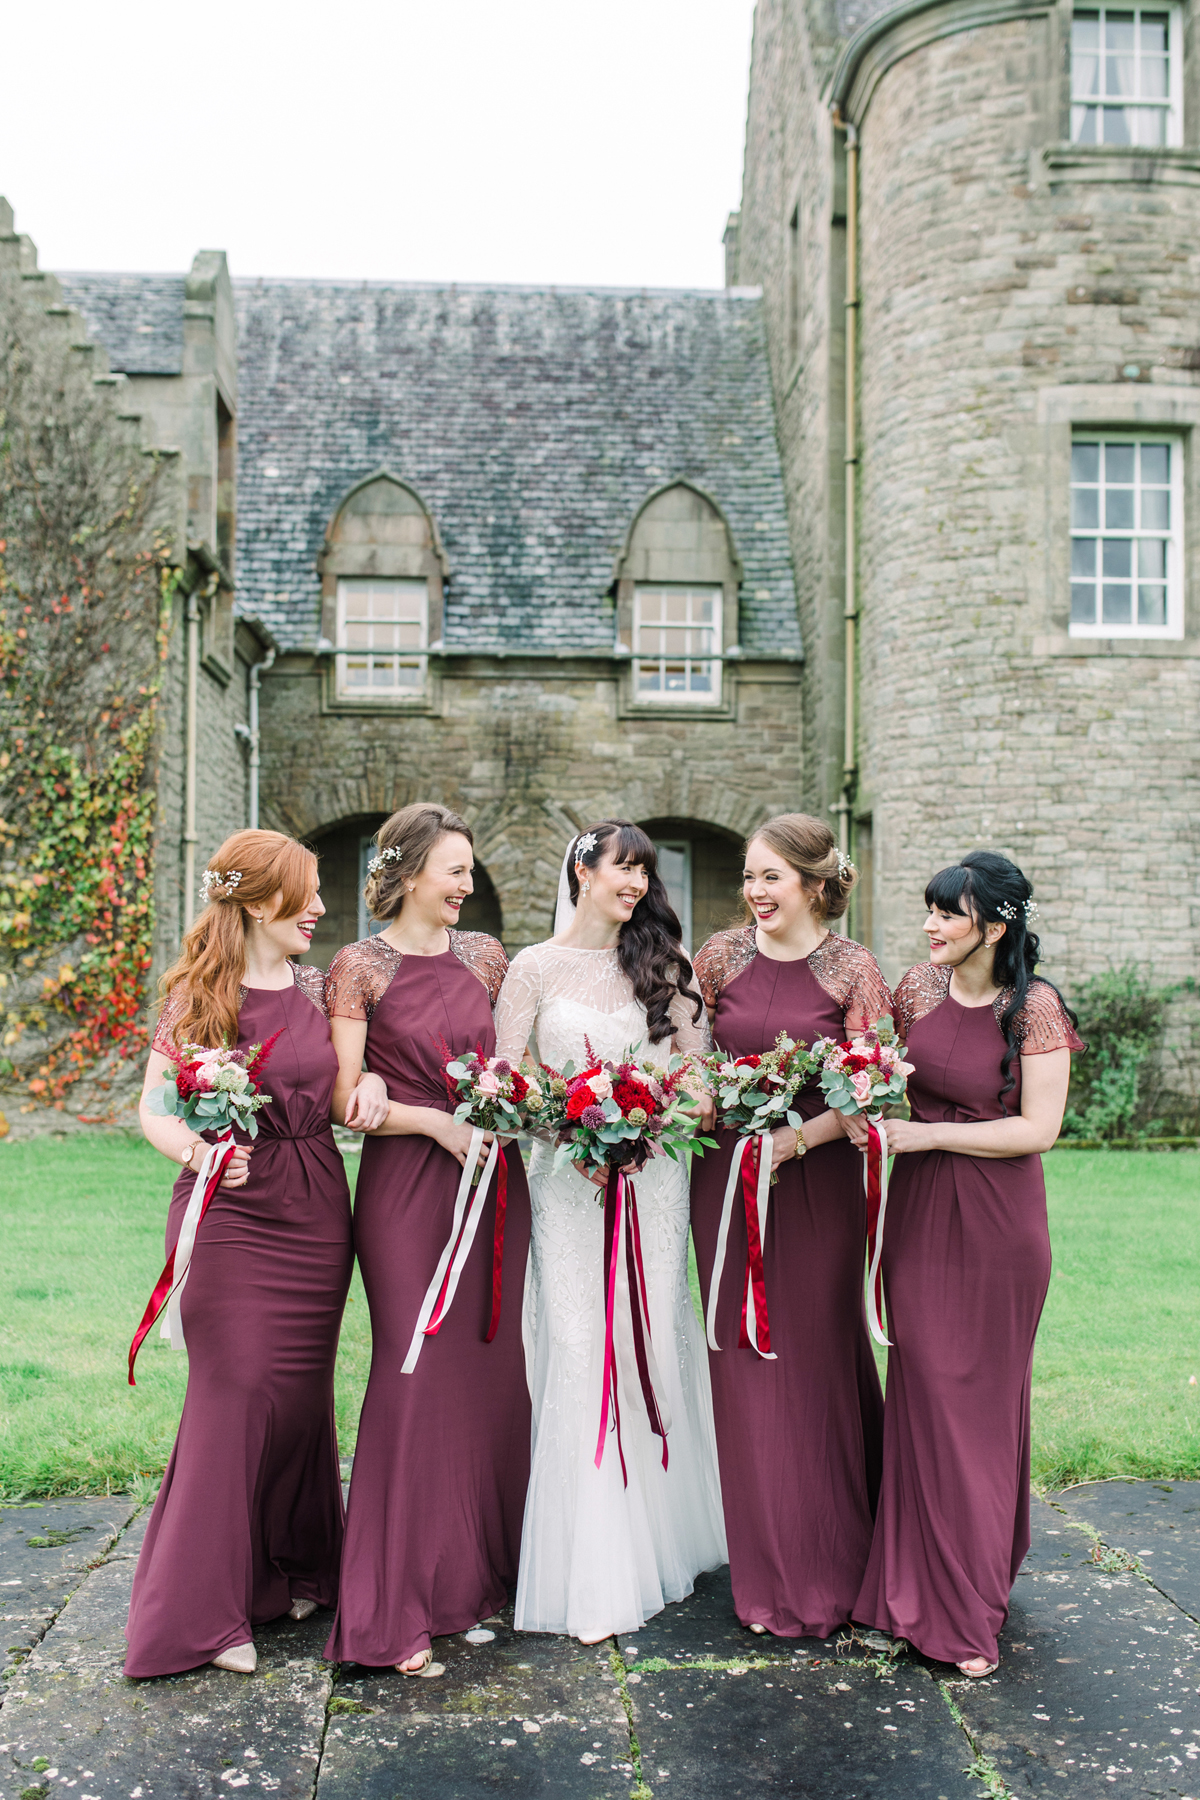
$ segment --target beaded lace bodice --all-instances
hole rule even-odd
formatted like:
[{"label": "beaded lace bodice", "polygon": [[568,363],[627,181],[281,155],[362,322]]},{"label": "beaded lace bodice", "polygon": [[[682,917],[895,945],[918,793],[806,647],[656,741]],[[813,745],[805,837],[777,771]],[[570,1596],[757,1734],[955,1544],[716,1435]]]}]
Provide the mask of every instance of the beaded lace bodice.
[{"label": "beaded lace bodice", "polygon": [[[536,1036],[539,1058],[556,1069],[586,1057],[585,1036],[598,1056],[614,1060],[631,1047],[635,1055],[662,1062],[670,1052],[668,1043],[650,1044],[645,1011],[635,996],[631,980],[620,965],[616,948],[589,951],[548,941],[521,951],[512,961],[496,1008],[497,1054],[517,1062],[532,1034]],[[703,1019],[693,1023],[693,1005],[676,993],[668,1009],[676,1047],[683,1053],[702,1051],[707,1042]]]},{"label": "beaded lace bodice", "polygon": [[[400,967],[404,954],[377,935],[367,937],[343,947],[334,958],[325,979],[325,998],[328,1015],[369,1021]],[[450,950],[485,985],[494,1008],[509,965],[503,945],[486,933],[449,930]]]},{"label": "beaded lace bodice", "polygon": [[[1031,982],[1025,1003],[1013,1022],[1012,1028],[1022,1055],[1037,1055],[1064,1048],[1079,1052],[1086,1048],[1072,1026],[1060,998],[1050,984],[1035,977]],[[940,1006],[949,994],[951,969],[925,962],[911,967],[902,978],[896,989],[896,1024],[901,1037],[905,1038],[915,1022]],[[1008,986],[991,1003],[998,1026],[1014,990]]]},{"label": "beaded lace bodice", "polygon": [[[152,1048],[173,1059],[179,1048],[174,1041],[174,1032],[186,1009],[186,996],[182,985],[177,985],[168,994],[163,1004],[152,1041]],[[323,1015],[327,1015],[324,993],[325,977],[320,969],[310,965],[292,962],[295,988]],[[239,990],[239,1009],[244,1002],[249,990],[243,985]]]},{"label": "beaded lace bodice", "polygon": [[[858,1031],[892,1011],[893,998],[873,955],[858,943],[831,931],[805,960],[813,976],[842,1009],[847,1031]],[[694,964],[695,976],[711,1018],[722,989],[744,971],[758,954],[753,924],[716,933],[699,949]]]}]

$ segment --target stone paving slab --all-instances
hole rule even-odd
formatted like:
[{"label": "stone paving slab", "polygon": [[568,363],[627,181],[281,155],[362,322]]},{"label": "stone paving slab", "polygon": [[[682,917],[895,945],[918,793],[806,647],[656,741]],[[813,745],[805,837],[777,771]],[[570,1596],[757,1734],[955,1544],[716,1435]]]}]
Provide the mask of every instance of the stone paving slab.
[{"label": "stone paving slab", "polygon": [[1130,1800],[1157,1795],[1200,1800],[1200,1634],[1194,1622],[1135,1573],[1107,1572],[1090,1560],[1090,1547],[1054,1507],[1034,1500],[1034,1543],[1015,1586],[1009,1623],[1000,1643],[1005,1657],[995,1678],[979,1683],[954,1679],[952,1693],[968,1728],[1016,1795],[1062,1795],[1068,1800],[1092,1800],[1106,1792]]},{"label": "stone paving slab", "polygon": [[245,1789],[248,1795],[271,1794],[282,1800],[311,1800],[332,1680],[319,1654],[329,1627],[329,1613],[320,1613],[302,1626],[287,1620],[258,1631],[259,1673],[253,1680],[208,1668],[154,1681],[131,1682],[123,1676],[123,1629],[136,1554],[145,1523],[145,1515],[74,1594],[39,1646],[10,1676],[0,1717],[0,1800],[46,1800],[61,1791],[86,1800],[203,1800]]},{"label": "stone paving slab", "polygon": [[512,1631],[510,1610],[486,1624],[496,1635],[490,1644],[471,1646],[462,1635],[435,1640],[434,1656],[447,1667],[444,1677],[429,1681],[345,1663],[332,1702],[318,1789],[321,1800],[474,1800],[477,1795],[562,1796],[564,1800],[626,1800],[633,1778],[628,1719],[610,1660],[611,1644],[585,1648],[573,1640]]},{"label": "stone paving slab", "polygon": [[1052,1495],[1053,1503],[1097,1531],[1107,1545],[1119,1546],[1136,1556],[1156,1586],[1194,1619],[1200,1621],[1200,1482],[1175,1482],[1118,1479],[1082,1484]]},{"label": "stone paving slab", "polygon": [[728,1565],[697,1577],[693,1594],[683,1601],[667,1607],[634,1634],[622,1634],[617,1641],[626,1660],[649,1657],[662,1659],[729,1658],[777,1658],[789,1662],[799,1649],[810,1655],[832,1657],[836,1651],[832,1640],[826,1643],[814,1638],[788,1639],[751,1633],[735,1616]]},{"label": "stone paving slab", "polygon": [[655,1795],[697,1796],[697,1800],[755,1800],[758,1796],[787,1795],[799,1800],[855,1800],[859,1796],[879,1796],[881,1800],[967,1800],[980,1792],[965,1772],[972,1753],[934,1681],[916,1664],[824,1664],[805,1658],[788,1665],[769,1663],[747,1670],[690,1668],[646,1669],[633,1692],[634,1725],[640,1746],[643,1777]]},{"label": "stone paving slab", "polygon": [[102,1499],[53,1500],[0,1506],[0,1644],[6,1666],[24,1655],[41,1637],[91,1565],[103,1558],[135,1512],[137,1503],[123,1495]]}]

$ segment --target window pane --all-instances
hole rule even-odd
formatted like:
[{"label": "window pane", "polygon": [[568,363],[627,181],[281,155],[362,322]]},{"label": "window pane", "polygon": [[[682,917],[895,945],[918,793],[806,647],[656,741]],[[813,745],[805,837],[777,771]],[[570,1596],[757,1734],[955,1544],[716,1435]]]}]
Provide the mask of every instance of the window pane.
[{"label": "window pane", "polygon": [[1094,144],[1098,142],[1098,129],[1099,109],[1092,107],[1077,107],[1072,107],[1072,141],[1081,144]]},{"label": "window pane", "polygon": [[1111,145],[1129,145],[1132,140],[1128,112],[1122,108],[1104,107],[1103,112],[1103,129],[1102,142]]},{"label": "window pane", "polygon": [[1143,483],[1165,486],[1169,483],[1169,446],[1165,444],[1142,444],[1140,448],[1141,478]]},{"label": "window pane", "polygon": [[1132,565],[1132,542],[1128,539],[1104,539],[1103,544],[1103,573],[1105,578],[1130,578]]},{"label": "window pane", "polygon": [[1102,623],[1116,625],[1132,623],[1132,590],[1130,586],[1105,583],[1102,589]]},{"label": "window pane", "polygon": [[1166,626],[1166,587],[1139,586],[1138,595],[1138,624],[1145,626]]},{"label": "window pane", "polygon": [[684,666],[680,664],[666,664],[664,668],[664,684],[666,692],[684,692],[686,688],[686,674]]},{"label": "window pane", "polygon": [[1112,530],[1125,530],[1134,528],[1134,493],[1132,488],[1117,488],[1109,486],[1105,490],[1105,528]]},{"label": "window pane", "polygon": [[660,688],[660,679],[658,665],[644,663],[639,665],[638,683],[639,691],[646,692],[658,692]]},{"label": "window pane", "polygon": [[1072,540],[1071,560],[1071,572],[1073,577],[1085,577],[1094,578],[1096,570],[1096,540],[1088,538],[1077,538]]},{"label": "window pane", "polygon": [[1141,65],[1140,96],[1149,99],[1167,97],[1167,62],[1165,57],[1143,57]]},{"label": "window pane", "polygon": [[1107,443],[1105,447],[1105,479],[1107,483],[1132,484],[1134,477],[1136,447],[1132,444]]},{"label": "window pane", "polygon": [[712,693],[712,683],[711,664],[692,665],[691,671],[690,690],[695,694],[706,695]]},{"label": "window pane", "polygon": [[1096,624],[1095,587],[1091,584],[1076,583],[1072,583],[1070,622],[1074,624]]},{"label": "window pane", "polygon": [[1100,447],[1098,443],[1077,443],[1072,445],[1071,477],[1073,482],[1097,483],[1099,479]]},{"label": "window pane", "polygon": [[1168,47],[1168,15],[1164,13],[1153,13],[1143,12],[1140,16],[1140,46],[1144,56],[1155,53],[1166,54]]},{"label": "window pane", "polygon": [[1100,523],[1099,514],[1099,490],[1074,488],[1071,497],[1071,524],[1073,528],[1085,530],[1098,528]]},{"label": "window pane", "polygon": [[1141,527],[1146,530],[1169,530],[1169,501],[1170,497],[1168,489],[1143,489],[1141,496]]},{"label": "window pane", "polygon": [[1138,543],[1138,579],[1162,582],[1166,580],[1166,542],[1161,539],[1141,539]]},{"label": "window pane", "polygon": [[1136,128],[1135,142],[1141,147],[1157,147],[1165,143],[1165,132],[1166,116],[1164,108],[1143,108],[1133,109]]}]

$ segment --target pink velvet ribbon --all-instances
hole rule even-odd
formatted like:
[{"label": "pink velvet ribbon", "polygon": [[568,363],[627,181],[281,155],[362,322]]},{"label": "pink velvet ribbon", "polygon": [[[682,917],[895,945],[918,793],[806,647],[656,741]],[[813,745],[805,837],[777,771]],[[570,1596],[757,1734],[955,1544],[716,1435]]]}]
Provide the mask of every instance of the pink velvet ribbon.
[{"label": "pink velvet ribbon", "polygon": [[609,1427],[609,1409],[611,1404],[624,1485],[629,1483],[622,1443],[615,1341],[616,1297],[623,1239],[624,1243],[634,1353],[643,1399],[652,1433],[662,1439],[662,1461],[664,1469],[668,1466],[667,1421],[656,1397],[648,1304],[635,1191],[632,1183],[617,1167],[611,1167],[606,1185],[604,1207],[605,1326],[600,1424],[594,1461],[598,1470],[601,1466]]}]

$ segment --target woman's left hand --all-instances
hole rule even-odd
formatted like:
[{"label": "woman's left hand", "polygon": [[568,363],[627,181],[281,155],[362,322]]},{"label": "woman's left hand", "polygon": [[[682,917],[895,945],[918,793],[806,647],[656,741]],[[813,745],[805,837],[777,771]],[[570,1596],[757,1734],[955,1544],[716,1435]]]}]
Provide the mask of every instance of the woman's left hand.
[{"label": "woman's left hand", "polygon": [[364,1073],[346,1101],[345,1126],[352,1131],[369,1132],[378,1128],[387,1118],[390,1106],[388,1091],[382,1077],[374,1073]]},{"label": "woman's left hand", "polygon": [[938,1148],[935,1141],[936,1129],[934,1125],[913,1120],[890,1119],[885,1122],[888,1150],[897,1154],[926,1152]]},{"label": "woman's left hand", "polygon": [[773,1129],[770,1134],[772,1142],[772,1173],[776,1172],[783,1163],[796,1155],[798,1144],[798,1133],[793,1127],[785,1125]]}]

